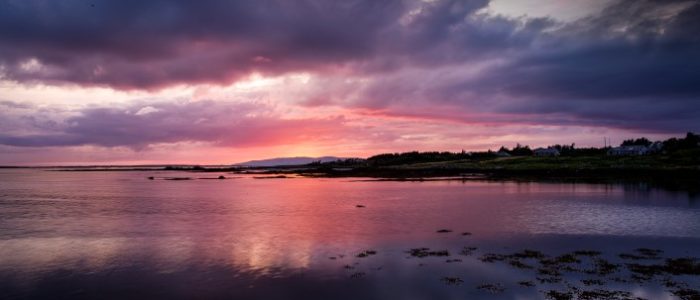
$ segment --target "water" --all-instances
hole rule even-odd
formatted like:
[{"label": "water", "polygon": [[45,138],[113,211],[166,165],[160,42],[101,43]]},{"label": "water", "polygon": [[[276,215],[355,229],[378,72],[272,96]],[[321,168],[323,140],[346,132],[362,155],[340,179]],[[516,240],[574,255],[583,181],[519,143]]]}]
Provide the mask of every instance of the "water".
[{"label": "water", "polygon": [[[697,275],[670,276],[666,273],[641,283],[618,280],[630,276],[619,253],[634,253],[635,248],[663,249],[663,258],[700,256],[700,202],[684,193],[655,190],[643,186],[459,181],[400,182],[313,178],[262,179],[230,174],[143,171],[133,172],[64,172],[35,169],[0,169],[0,298],[102,298],[371,299],[543,299],[549,290],[562,291],[574,286],[584,289],[613,289],[650,299],[674,299],[673,289],[664,285],[665,276],[682,283],[686,289],[700,289]],[[538,282],[538,271],[513,267],[507,261],[487,262],[478,259],[489,253],[507,254],[531,248],[553,256],[577,250],[602,251],[601,257],[622,266],[616,277],[608,276],[604,286],[588,287],[579,281],[593,276],[580,272],[565,272],[560,283]],[[449,251],[450,256],[413,257],[406,250],[422,247]],[[466,246],[478,248],[469,256],[458,254]],[[192,177],[196,180],[170,181],[162,177]],[[583,257],[580,269],[591,265],[593,260]],[[367,257],[356,257],[365,250],[377,251]],[[521,286],[518,281],[533,281],[534,287]],[[205,179],[221,175],[229,176],[227,180]],[[651,259],[644,263],[663,263],[663,259]],[[477,287],[492,283],[496,290]],[[442,228],[452,232],[437,233]]]}]

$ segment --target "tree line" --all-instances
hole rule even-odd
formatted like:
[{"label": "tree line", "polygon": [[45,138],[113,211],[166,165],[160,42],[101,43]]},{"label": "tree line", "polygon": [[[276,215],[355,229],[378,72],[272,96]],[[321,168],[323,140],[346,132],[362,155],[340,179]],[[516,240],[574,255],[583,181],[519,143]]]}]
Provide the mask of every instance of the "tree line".
[{"label": "tree line", "polygon": [[[512,149],[502,146],[497,152],[492,150],[477,152],[439,152],[435,151],[429,152],[421,152],[415,151],[400,153],[386,153],[372,156],[366,159],[363,163],[369,166],[382,166],[412,164],[416,163],[448,161],[470,159],[487,159],[494,158],[499,156],[499,152],[506,153],[511,156],[533,156],[533,150],[527,145],[516,144]],[[672,138],[659,142],[662,143],[661,154],[671,154],[686,150],[695,150],[700,149],[700,135],[690,132],[688,132],[684,138]],[[600,156],[606,154],[610,147],[584,147],[580,148],[573,144],[568,145],[556,144],[548,147],[558,150],[561,156],[567,156],[571,157],[582,156]],[[654,143],[645,137],[626,140],[621,143],[621,146],[649,146]],[[358,163],[358,161],[354,161],[351,163]]]}]

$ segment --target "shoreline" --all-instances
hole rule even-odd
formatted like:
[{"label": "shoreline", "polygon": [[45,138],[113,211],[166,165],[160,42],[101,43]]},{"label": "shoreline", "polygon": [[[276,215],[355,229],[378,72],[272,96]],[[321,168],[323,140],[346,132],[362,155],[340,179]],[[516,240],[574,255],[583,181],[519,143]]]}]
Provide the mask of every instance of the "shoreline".
[{"label": "shoreline", "polygon": [[356,178],[360,181],[402,181],[413,182],[436,181],[494,181],[571,183],[602,184],[642,185],[651,188],[659,188],[664,190],[686,192],[693,197],[700,196],[700,168],[690,167],[676,168],[672,167],[658,168],[562,168],[553,169],[543,168],[516,168],[505,166],[486,168],[464,168],[452,166],[447,163],[440,167],[410,167],[402,166],[380,167],[358,167],[336,168],[325,165],[280,166],[276,167],[204,167],[200,166],[156,167],[84,167],[62,168],[58,167],[48,168],[30,168],[59,172],[124,172],[137,171],[209,173],[225,173],[241,175],[251,175],[256,179],[266,178],[287,179],[298,177],[313,178]]}]

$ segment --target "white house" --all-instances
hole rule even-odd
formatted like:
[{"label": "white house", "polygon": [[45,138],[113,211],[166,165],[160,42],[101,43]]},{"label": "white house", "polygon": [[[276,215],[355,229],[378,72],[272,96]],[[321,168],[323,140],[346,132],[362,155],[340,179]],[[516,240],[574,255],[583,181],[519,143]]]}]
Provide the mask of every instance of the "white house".
[{"label": "white house", "polygon": [[500,150],[502,151],[500,151],[496,152],[496,156],[501,157],[509,157],[512,155],[505,151]]},{"label": "white house", "polygon": [[547,148],[538,148],[533,150],[533,154],[536,156],[549,157],[560,156],[560,152],[555,148],[549,147]]},{"label": "white house", "polygon": [[658,153],[662,151],[663,149],[663,143],[658,141],[653,143],[648,147],[648,153]]},{"label": "white house", "polygon": [[641,145],[634,145],[630,146],[625,146],[615,147],[608,150],[607,154],[613,156],[625,156],[644,155],[649,153],[650,152],[648,147]]}]

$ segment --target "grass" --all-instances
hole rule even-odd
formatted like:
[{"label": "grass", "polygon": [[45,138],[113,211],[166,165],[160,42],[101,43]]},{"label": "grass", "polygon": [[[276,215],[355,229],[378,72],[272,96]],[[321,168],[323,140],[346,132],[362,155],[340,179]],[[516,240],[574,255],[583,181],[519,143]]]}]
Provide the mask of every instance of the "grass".
[{"label": "grass", "polygon": [[696,161],[698,156],[684,155],[680,156],[592,156],[570,157],[511,157],[482,160],[463,160],[421,163],[384,167],[390,169],[418,170],[425,169],[456,169],[488,171],[493,170],[511,170],[515,171],[528,170],[644,170],[700,170],[700,161]]}]

